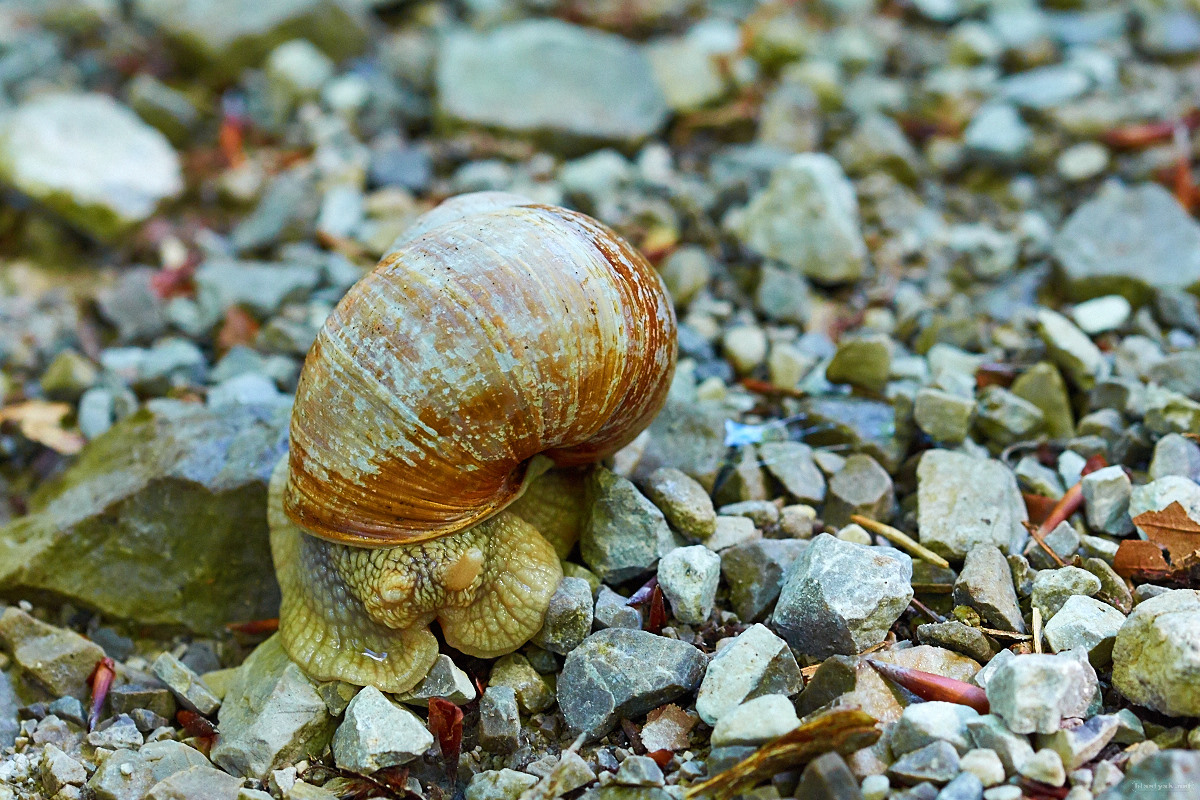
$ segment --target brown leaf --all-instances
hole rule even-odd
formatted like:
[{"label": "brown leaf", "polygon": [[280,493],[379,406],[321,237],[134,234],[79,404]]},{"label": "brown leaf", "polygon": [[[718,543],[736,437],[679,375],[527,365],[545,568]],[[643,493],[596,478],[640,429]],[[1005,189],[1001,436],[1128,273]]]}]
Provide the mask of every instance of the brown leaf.
[{"label": "brown leaf", "polygon": [[453,786],[456,780],[463,733],[463,710],[450,701],[440,698],[430,698],[429,703],[429,727],[439,744],[445,764],[447,777]]},{"label": "brown leaf", "polygon": [[244,309],[239,306],[232,306],[226,312],[224,321],[216,336],[216,344],[220,352],[225,352],[237,345],[249,345],[254,341],[258,334],[260,327],[257,321]]},{"label": "brown leaf", "polygon": [[644,629],[657,635],[661,632],[667,621],[667,613],[665,607],[664,595],[660,586],[655,585],[652,592],[650,603],[650,609]]},{"label": "brown leaf", "polygon": [[28,439],[43,445],[64,455],[71,455],[79,452],[85,443],[84,437],[76,431],[65,430],[63,420],[72,412],[72,406],[67,403],[33,400],[5,407],[0,409],[0,424],[7,422],[15,422],[22,435]]},{"label": "brown leaf", "polygon": [[1113,569],[1121,576],[1127,578],[1141,577],[1148,574],[1159,573],[1165,574],[1171,571],[1162,551],[1155,543],[1138,539],[1130,539],[1121,541],[1113,561]]},{"label": "brown leaf", "polygon": [[1163,510],[1145,512],[1132,519],[1134,524],[1143,529],[1149,540],[1166,548],[1172,562],[1178,563],[1191,554],[1200,552],[1200,523],[1190,518],[1184,508],[1178,501],[1174,501]]},{"label": "brown leaf", "polygon": [[725,800],[781,772],[798,769],[819,755],[832,751],[847,755],[875,743],[880,735],[876,719],[860,709],[842,709],[825,712],[813,718],[786,734],[764,745],[743,761],[707,780],[689,787],[684,798],[712,797],[716,800]]}]

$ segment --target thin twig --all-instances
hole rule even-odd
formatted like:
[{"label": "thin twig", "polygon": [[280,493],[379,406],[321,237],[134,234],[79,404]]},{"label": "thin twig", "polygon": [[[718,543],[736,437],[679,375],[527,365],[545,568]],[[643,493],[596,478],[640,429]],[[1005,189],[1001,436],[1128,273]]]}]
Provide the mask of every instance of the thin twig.
[{"label": "thin twig", "polygon": [[1024,524],[1029,534],[1045,553],[1061,567],[1067,565],[1060,555],[1051,548],[1046,542],[1042,533],[1037,526],[1027,522],[1022,524]]},{"label": "thin twig", "polygon": [[918,600],[913,598],[910,602],[918,611],[930,619],[937,623],[943,623],[947,621],[947,618],[933,610]]},{"label": "thin twig", "polygon": [[943,568],[949,568],[949,562],[924,546],[901,531],[893,527],[861,515],[854,514],[850,516],[851,521],[874,533],[883,537],[900,548],[930,563]]}]

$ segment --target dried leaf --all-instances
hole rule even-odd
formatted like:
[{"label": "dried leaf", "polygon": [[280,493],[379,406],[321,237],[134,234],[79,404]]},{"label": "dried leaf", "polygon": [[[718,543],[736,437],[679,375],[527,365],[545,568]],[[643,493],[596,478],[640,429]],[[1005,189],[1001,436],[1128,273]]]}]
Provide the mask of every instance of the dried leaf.
[{"label": "dried leaf", "polygon": [[674,703],[650,711],[640,732],[640,738],[648,751],[653,752],[662,750],[671,751],[678,751],[687,749],[689,745],[689,733],[698,721]]},{"label": "dried leaf", "polygon": [[66,455],[78,453],[85,443],[84,437],[76,431],[65,430],[63,420],[72,412],[72,406],[67,403],[34,400],[0,408],[0,424],[7,422],[15,422],[22,435],[59,453]]},{"label": "dried leaf", "polygon": [[950,702],[968,706],[983,714],[989,713],[989,703],[984,690],[972,684],[935,674],[873,659],[866,659],[869,664],[884,677],[896,683],[925,700]]},{"label": "dried leaf", "polygon": [[725,800],[781,772],[798,769],[822,754],[832,751],[847,755],[875,743],[880,735],[876,719],[860,709],[841,709],[826,712],[815,717],[786,734],[764,745],[748,758],[711,778],[688,788],[684,798],[712,797],[716,800]]},{"label": "dried leaf", "polygon": [[115,676],[115,665],[112,658],[104,657],[98,662],[90,678],[92,701],[87,722],[87,731],[93,731],[100,718],[103,707]]},{"label": "dried leaf", "polygon": [[1166,548],[1172,562],[1178,563],[1191,554],[1200,552],[1200,523],[1189,517],[1186,511],[1178,501],[1174,501],[1161,511],[1149,511],[1141,514],[1133,519],[1134,524],[1143,529],[1149,540]]},{"label": "dried leaf", "polygon": [[660,586],[655,585],[651,596],[649,613],[644,628],[647,631],[657,635],[661,632],[667,621],[667,614],[663,592]]},{"label": "dried leaf", "polygon": [[1130,578],[1140,577],[1146,574],[1160,573],[1166,575],[1170,570],[1170,566],[1167,562],[1161,549],[1153,542],[1135,539],[1121,541],[1114,558],[1113,568],[1121,577]]},{"label": "dried leaf", "polygon": [[440,698],[430,698],[429,703],[429,727],[439,744],[446,769],[446,775],[452,786],[456,782],[463,732],[463,710],[450,701]]}]

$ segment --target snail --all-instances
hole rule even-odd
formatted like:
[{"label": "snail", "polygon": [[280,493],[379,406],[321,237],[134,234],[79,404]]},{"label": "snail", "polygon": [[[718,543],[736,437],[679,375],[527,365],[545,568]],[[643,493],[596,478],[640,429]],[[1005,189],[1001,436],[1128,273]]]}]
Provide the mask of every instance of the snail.
[{"label": "snail", "polygon": [[403,692],[424,678],[439,652],[430,624],[436,620],[448,645],[473,656],[492,657],[513,651],[538,631],[563,571],[554,546],[531,524],[508,508],[547,467],[587,464],[607,457],[634,439],[663,406],[676,361],[676,318],[666,290],[655,270],[620,236],[584,214],[492,191],[452,198],[421,217],[374,269],[348,292],[325,321],[303,365],[291,419],[289,451],[274,470],[269,493],[270,542],[281,591],[280,634],[285,650],[310,676]]}]

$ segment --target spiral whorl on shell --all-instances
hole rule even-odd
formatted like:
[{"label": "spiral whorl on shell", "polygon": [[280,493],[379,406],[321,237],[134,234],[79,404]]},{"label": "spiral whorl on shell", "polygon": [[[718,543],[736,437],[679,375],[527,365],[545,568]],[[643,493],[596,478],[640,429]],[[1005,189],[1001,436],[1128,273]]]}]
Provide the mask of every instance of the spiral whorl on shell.
[{"label": "spiral whorl on shell", "polygon": [[419,542],[464,529],[498,512],[518,496],[529,460],[541,453],[563,466],[600,460],[630,442],[651,420],[665,400],[676,357],[675,320],[670,300],[658,275],[635,250],[605,226],[580,213],[493,193],[449,200],[417,224],[420,228],[343,298],[318,335],[300,377],[292,420],[288,479],[283,502],[285,513],[304,530],[335,542],[376,548]]}]

